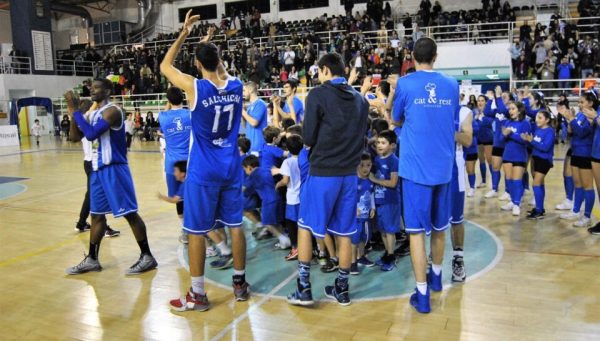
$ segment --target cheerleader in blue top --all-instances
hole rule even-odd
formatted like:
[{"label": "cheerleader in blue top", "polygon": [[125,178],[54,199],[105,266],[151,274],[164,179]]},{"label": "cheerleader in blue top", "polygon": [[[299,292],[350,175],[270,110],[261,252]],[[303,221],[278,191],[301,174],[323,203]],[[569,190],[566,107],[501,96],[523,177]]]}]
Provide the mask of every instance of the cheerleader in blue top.
[{"label": "cheerleader in blue top", "polygon": [[[600,109],[600,102],[598,98],[598,94],[592,90],[584,94],[583,96],[588,103],[592,103],[592,107],[587,107],[582,110],[587,117],[593,117],[593,125],[595,128],[592,149],[592,168],[594,179],[596,183],[596,188],[600,196]],[[600,223],[598,223],[593,227],[588,229],[589,233],[597,235],[600,234]]]},{"label": "cheerleader in blue top", "polygon": [[478,159],[478,142],[476,136],[479,130],[479,121],[472,119],[472,142],[470,146],[464,148],[464,155],[466,163],[466,171],[468,176],[469,188],[466,194],[467,197],[474,197],[474,191],[476,178],[475,171],[475,164]]},{"label": "cheerleader in blue top", "polygon": [[[560,203],[556,205],[556,210],[565,210],[570,211],[573,207],[574,183],[573,179],[571,165],[570,167],[571,161],[572,150],[573,149],[569,148],[566,153],[563,163],[563,182],[566,198]],[[559,122],[562,121],[564,122],[562,133],[572,135],[572,133],[568,132],[567,123],[562,113],[565,111],[571,111],[568,100],[562,100],[564,101],[559,100],[556,107],[559,114]]]},{"label": "cheerleader in blue top", "polygon": [[[544,99],[543,93],[539,92],[529,92],[527,88],[525,92],[527,95],[522,101],[525,107],[526,115],[527,119],[530,121],[532,130],[530,134],[534,134],[536,129],[536,117],[538,112],[542,110],[547,110],[547,106]],[[524,174],[523,181],[525,191],[529,191],[529,174],[526,170],[530,169],[532,174],[534,173],[533,166],[531,162],[531,155],[533,151],[533,147],[528,146],[527,150],[529,155],[528,166],[526,169]],[[531,206],[535,206],[535,196],[530,203]]]},{"label": "cheerleader in blue top", "polygon": [[[592,145],[594,134],[592,123],[595,117],[588,113],[594,106],[597,101],[593,95],[584,94],[579,100],[579,105],[580,111],[574,117],[571,111],[565,110],[561,113],[569,123],[569,129],[573,133],[572,146],[571,166],[575,187],[573,211],[559,215],[561,219],[572,220],[578,220],[572,225],[576,227],[591,227],[591,213],[595,199],[595,194],[593,188],[593,179],[591,159],[592,155]],[[585,208],[584,215],[581,216],[580,208],[585,200]]]},{"label": "cheerleader in blue top", "polygon": [[527,219],[535,220],[544,218],[545,214],[544,204],[545,192],[545,187],[544,180],[546,175],[553,166],[552,162],[553,158],[555,134],[554,129],[550,126],[551,116],[549,112],[545,110],[541,110],[537,113],[535,122],[537,127],[536,128],[534,134],[524,133],[521,136],[523,140],[527,141],[533,150],[532,152],[534,175],[533,189],[535,200],[535,208],[529,212]]},{"label": "cheerleader in blue top", "polygon": [[[500,181],[501,175],[502,158],[504,153],[505,144],[505,140],[501,130],[507,122],[509,116],[507,106],[512,99],[512,95],[507,92],[502,92],[501,88],[497,86],[494,93],[493,91],[488,91],[487,96],[490,100],[487,103],[484,109],[484,115],[494,119],[494,130],[492,154],[492,189],[484,195],[485,199],[498,197],[498,186]],[[498,200],[509,200],[510,197],[506,191]],[[505,175],[505,189],[508,188],[507,178]]]},{"label": "cheerleader in blue top", "polygon": [[523,104],[519,102],[510,102],[508,107],[509,111],[510,121],[503,127],[502,132],[506,143],[503,155],[503,164],[508,192],[511,198],[510,202],[502,206],[501,209],[507,211],[511,211],[514,216],[520,216],[520,205],[524,190],[522,180],[528,158],[526,141],[521,136],[521,134],[531,132],[531,127],[529,121],[525,119],[525,108]]},{"label": "cheerleader in blue top", "polygon": [[476,187],[486,187],[486,171],[488,167],[491,175],[492,169],[492,156],[493,134],[493,119],[484,115],[484,111],[488,98],[482,94],[477,97],[477,107],[473,109],[474,117],[479,123],[479,131],[477,135],[478,149],[478,155],[480,171],[482,180],[480,185]]}]

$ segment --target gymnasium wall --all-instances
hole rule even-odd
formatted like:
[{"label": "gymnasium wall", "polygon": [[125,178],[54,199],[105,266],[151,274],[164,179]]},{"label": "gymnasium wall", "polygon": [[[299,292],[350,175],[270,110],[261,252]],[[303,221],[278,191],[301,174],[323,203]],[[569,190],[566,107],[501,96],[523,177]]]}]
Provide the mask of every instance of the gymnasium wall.
[{"label": "gymnasium wall", "polygon": [[22,75],[0,74],[0,100],[10,100],[10,91],[30,91],[31,96],[54,98],[62,96],[67,89],[72,89],[90,77],[61,76],[49,75]]},{"label": "gymnasium wall", "polygon": [[498,67],[511,65],[511,58],[508,50],[511,45],[507,42],[498,42],[486,44],[480,44],[474,45],[473,43],[461,42],[453,42],[449,43],[438,43],[438,57],[435,64],[436,68],[440,68],[477,67]]},{"label": "gymnasium wall", "polygon": [[0,10],[0,43],[12,43],[12,34],[11,25],[10,12],[8,11]]}]

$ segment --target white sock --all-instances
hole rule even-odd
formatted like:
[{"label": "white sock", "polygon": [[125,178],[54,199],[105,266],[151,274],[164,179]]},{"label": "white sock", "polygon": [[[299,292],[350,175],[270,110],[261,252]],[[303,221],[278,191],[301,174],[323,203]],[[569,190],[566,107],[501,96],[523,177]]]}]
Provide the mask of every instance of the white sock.
[{"label": "white sock", "polygon": [[432,264],[432,271],[433,271],[435,275],[440,275],[442,270],[442,265],[440,265]]},{"label": "white sock", "polygon": [[427,283],[425,282],[416,282],[417,289],[421,295],[426,295],[427,291]]},{"label": "white sock", "polygon": [[243,270],[238,270],[234,269],[234,275],[245,275],[245,269]]},{"label": "white sock", "polygon": [[291,240],[290,239],[287,235],[283,234],[279,234],[281,235],[278,237],[280,244],[291,244]]},{"label": "white sock", "polygon": [[225,255],[231,255],[231,250],[225,242],[224,240],[222,241],[216,245],[220,252],[222,256]]},{"label": "white sock", "polygon": [[454,256],[464,257],[463,256],[464,251],[460,250],[461,251],[454,250],[453,253]]},{"label": "white sock", "polygon": [[204,276],[199,276],[197,277],[191,277],[192,287],[192,291],[197,294],[204,295],[205,295],[204,284]]}]

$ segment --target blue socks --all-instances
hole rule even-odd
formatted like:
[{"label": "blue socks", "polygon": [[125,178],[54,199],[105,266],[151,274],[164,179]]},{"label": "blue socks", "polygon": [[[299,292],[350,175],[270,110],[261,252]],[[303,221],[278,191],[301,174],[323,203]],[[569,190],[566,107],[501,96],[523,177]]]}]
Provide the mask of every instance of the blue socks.
[{"label": "blue socks", "polygon": [[574,201],[573,212],[578,213],[580,212],[581,206],[584,200],[585,192],[583,188],[575,188]]},{"label": "blue socks", "polygon": [[309,285],[310,283],[310,263],[306,263],[304,262],[298,261],[298,269],[299,281],[301,285],[305,287]]},{"label": "blue socks", "polygon": [[500,171],[491,170],[492,184],[492,188],[494,191],[498,191],[498,187],[500,179]]},{"label": "blue socks", "polygon": [[536,209],[539,212],[543,212],[544,208],[543,206],[544,200],[544,194],[543,186],[537,186],[533,185],[533,191],[535,199]]},{"label": "blue socks", "polygon": [[512,191],[510,192],[512,201],[516,206],[520,205],[522,196],[523,196],[524,190],[523,183],[522,179],[520,180],[512,180]]},{"label": "blue socks", "polygon": [[343,269],[339,268],[338,273],[338,275],[336,283],[339,287],[341,289],[347,289],[348,285],[349,271],[349,269]]},{"label": "blue socks", "polygon": [[595,192],[592,188],[592,190],[585,190],[585,209],[584,213],[585,217],[590,218],[594,203],[595,199]]},{"label": "blue socks", "polygon": [[528,172],[524,172],[522,180],[523,182],[524,189],[527,190],[529,189],[529,176]]},{"label": "blue socks", "polygon": [[567,199],[572,200],[573,200],[574,186],[574,181],[572,176],[564,176],[564,185],[566,196]]},{"label": "blue socks", "polygon": [[470,187],[470,188],[474,189],[475,188],[476,176],[475,174],[470,174],[468,175],[468,179]]},{"label": "blue socks", "polygon": [[482,183],[486,184],[486,169],[487,171],[486,164],[480,162],[479,166],[481,175]]}]

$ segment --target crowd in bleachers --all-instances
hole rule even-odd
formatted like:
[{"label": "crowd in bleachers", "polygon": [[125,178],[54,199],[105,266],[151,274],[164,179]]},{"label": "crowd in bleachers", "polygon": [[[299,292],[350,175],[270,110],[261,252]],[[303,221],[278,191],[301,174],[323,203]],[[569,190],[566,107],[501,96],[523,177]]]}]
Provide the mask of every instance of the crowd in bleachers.
[{"label": "crowd in bleachers", "polygon": [[[509,50],[511,56],[514,75],[518,80],[542,80],[539,85],[543,88],[557,88],[567,89],[574,85],[567,79],[576,79],[597,78],[600,71],[600,46],[597,33],[600,27],[597,21],[594,26],[587,26],[588,22],[585,23],[587,34],[580,34],[577,25],[564,20],[556,13],[552,16],[548,27],[538,22],[533,29],[526,21],[520,28],[519,38]],[[556,80],[556,82],[544,82],[544,81]],[[589,11],[585,14],[595,15]]]}]

